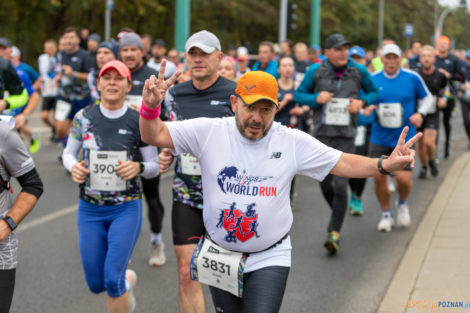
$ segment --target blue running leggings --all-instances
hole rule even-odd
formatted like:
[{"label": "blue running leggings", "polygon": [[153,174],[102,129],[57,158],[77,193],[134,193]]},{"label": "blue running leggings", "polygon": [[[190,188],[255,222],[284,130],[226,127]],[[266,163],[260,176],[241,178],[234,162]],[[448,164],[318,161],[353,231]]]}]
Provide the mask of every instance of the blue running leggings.
[{"label": "blue running leggings", "polygon": [[230,293],[215,287],[210,287],[210,290],[215,308],[216,312],[233,313],[277,313],[280,309],[290,268],[279,266],[270,266],[249,273],[245,273],[243,278],[244,286],[243,297],[241,298],[235,296]]},{"label": "blue running leggings", "polygon": [[79,198],[78,213],[78,232],[80,253],[86,281],[90,290],[94,293],[100,293],[106,290],[110,297],[120,297],[126,292],[125,275],[126,269],[141,229],[142,219],[142,203],[140,199],[120,204],[103,206],[92,204]]}]

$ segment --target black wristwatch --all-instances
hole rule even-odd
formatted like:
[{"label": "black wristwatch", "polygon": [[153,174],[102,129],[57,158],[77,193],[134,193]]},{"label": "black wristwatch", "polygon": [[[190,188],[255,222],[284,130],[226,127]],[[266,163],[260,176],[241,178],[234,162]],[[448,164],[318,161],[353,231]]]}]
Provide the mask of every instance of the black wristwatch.
[{"label": "black wristwatch", "polygon": [[8,225],[13,232],[17,227],[17,225],[13,219],[9,216],[5,216],[3,219]]},{"label": "black wristwatch", "polygon": [[388,159],[388,156],[383,155],[378,159],[378,163],[377,164],[379,172],[383,175],[391,175],[393,174],[389,172],[385,170],[384,171],[382,164],[383,160]]},{"label": "black wristwatch", "polygon": [[138,174],[142,174],[144,172],[145,168],[145,166],[143,162],[140,162],[140,173]]}]

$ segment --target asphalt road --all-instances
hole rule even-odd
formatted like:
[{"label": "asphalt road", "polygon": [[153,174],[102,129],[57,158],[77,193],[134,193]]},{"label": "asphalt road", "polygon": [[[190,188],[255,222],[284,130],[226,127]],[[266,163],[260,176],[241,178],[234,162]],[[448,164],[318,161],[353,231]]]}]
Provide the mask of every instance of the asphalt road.
[{"label": "asphalt road", "polygon": [[[291,232],[293,247],[291,270],[281,312],[355,312],[368,313],[375,312],[425,210],[443,179],[446,171],[461,152],[468,148],[460,118],[458,114],[453,120],[454,128],[452,154],[448,160],[440,159],[441,176],[423,181],[415,179],[413,192],[409,200],[412,222],[408,229],[395,229],[390,233],[382,233],[375,231],[380,215],[379,206],[373,190],[373,181],[369,180],[364,193],[365,213],[363,217],[347,216],[344,224],[339,254],[334,257],[328,257],[322,245],[326,236],[326,228],[330,211],[322,196],[317,182],[305,177],[298,177],[296,184],[297,195],[294,207],[294,224]],[[29,123],[41,132],[42,148],[34,157],[37,166],[45,185],[45,193],[34,210],[23,223],[19,230],[20,244],[16,287],[11,313],[44,312],[52,313],[95,312],[106,312],[106,294],[93,295],[88,289],[84,280],[78,249],[76,222],[76,208],[78,189],[57,159],[62,149],[48,142],[48,130],[44,128],[35,115]],[[164,175],[160,186],[161,196],[166,209],[163,237],[166,244],[167,264],[160,268],[150,268],[147,264],[149,241],[149,226],[146,218],[129,267],[139,274],[136,289],[137,306],[135,312],[178,312],[177,299],[177,271],[171,238],[170,212],[172,175]],[[207,312],[215,312],[206,287]],[[407,299],[397,299],[398,304]]]}]

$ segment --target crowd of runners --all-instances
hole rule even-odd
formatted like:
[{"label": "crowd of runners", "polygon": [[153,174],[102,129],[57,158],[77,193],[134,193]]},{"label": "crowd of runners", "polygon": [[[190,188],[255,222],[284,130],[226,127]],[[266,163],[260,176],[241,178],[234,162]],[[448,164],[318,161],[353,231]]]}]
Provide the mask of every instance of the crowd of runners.
[{"label": "crowd of runners", "polygon": [[[51,129],[50,141],[64,148],[58,158],[80,189],[78,204],[78,239],[85,280],[92,293],[108,292],[108,312],[133,312],[136,304],[134,289],[138,273],[127,268],[141,230],[144,201],[150,226],[148,266],[165,266],[167,250],[162,235],[163,207],[159,194],[171,191],[159,189],[160,174],[168,171],[174,161],[173,201],[171,210],[172,240],[178,268],[178,305],[181,313],[206,312],[202,284],[209,284],[216,312],[279,312],[291,263],[291,242],[289,234],[293,218],[292,208],[295,191],[295,174],[309,176],[319,181],[323,196],[331,210],[331,217],[327,224],[324,245],[327,254],[332,257],[339,253],[341,230],[346,213],[358,216],[365,214],[361,198],[368,176],[373,178],[374,188],[380,207],[377,212],[377,230],[389,233],[394,227],[408,227],[410,223],[408,200],[412,194],[413,180],[443,175],[439,171],[439,159],[447,159],[451,152],[451,118],[460,102],[465,129],[470,139],[470,51],[451,51],[451,42],[447,36],[438,37],[434,46],[415,39],[405,52],[391,39],[385,39],[376,52],[366,51],[340,34],[330,34],[322,46],[285,41],[278,45],[268,41],[260,42],[257,52],[251,47],[233,46],[223,49],[216,35],[204,30],[194,33],[187,41],[183,52],[168,48],[166,41],[125,28],[113,39],[102,41],[100,35],[68,26],[58,40],[50,39],[44,42],[44,53],[38,59],[38,71],[21,61],[21,51],[7,38],[0,38],[0,101],[0,218],[0,312],[8,312],[13,294],[18,244],[14,229],[33,207],[42,192],[42,184],[29,154],[41,153],[39,137],[28,125],[28,118],[41,102],[40,118]],[[10,200],[10,177],[17,177],[23,189],[15,202]],[[417,175],[413,176],[415,149],[419,159]],[[391,203],[391,193],[397,191],[399,201]],[[443,136],[444,147],[437,147],[438,136]],[[445,133],[439,134],[441,120]],[[29,153],[20,141],[27,142]]]}]

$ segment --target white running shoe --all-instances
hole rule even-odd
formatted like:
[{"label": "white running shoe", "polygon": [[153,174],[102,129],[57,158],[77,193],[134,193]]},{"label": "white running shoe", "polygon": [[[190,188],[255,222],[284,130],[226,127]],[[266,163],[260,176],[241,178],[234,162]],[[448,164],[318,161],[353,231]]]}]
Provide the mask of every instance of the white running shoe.
[{"label": "white running shoe", "polygon": [[126,286],[128,293],[129,304],[129,308],[128,313],[133,313],[135,309],[136,303],[135,295],[134,292],[134,288],[136,284],[137,280],[137,276],[136,272],[130,269],[127,269],[126,272],[125,276],[126,280]]},{"label": "white running shoe", "polygon": [[409,209],[407,205],[408,204],[400,204],[402,205],[398,205],[397,224],[398,226],[402,227],[406,227],[410,225],[410,220]]},{"label": "white running shoe", "polygon": [[151,244],[151,250],[150,257],[148,262],[149,266],[155,267],[159,266],[163,266],[166,262],[166,258],[164,250],[165,246],[163,242],[160,244]]},{"label": "white running shoe", "polygon": [[393,177],[389,176],[387,178],[388,188],[391,193],[397,192],[396,191],[396,189]]},{"label": "white running shoe", "polygon": [[394,221],[392,217],[390,216],[383,216],[382,214],[382,217],[378,224],[377,229],[379,231],[389,232],[391,231],[394,224]]}]

